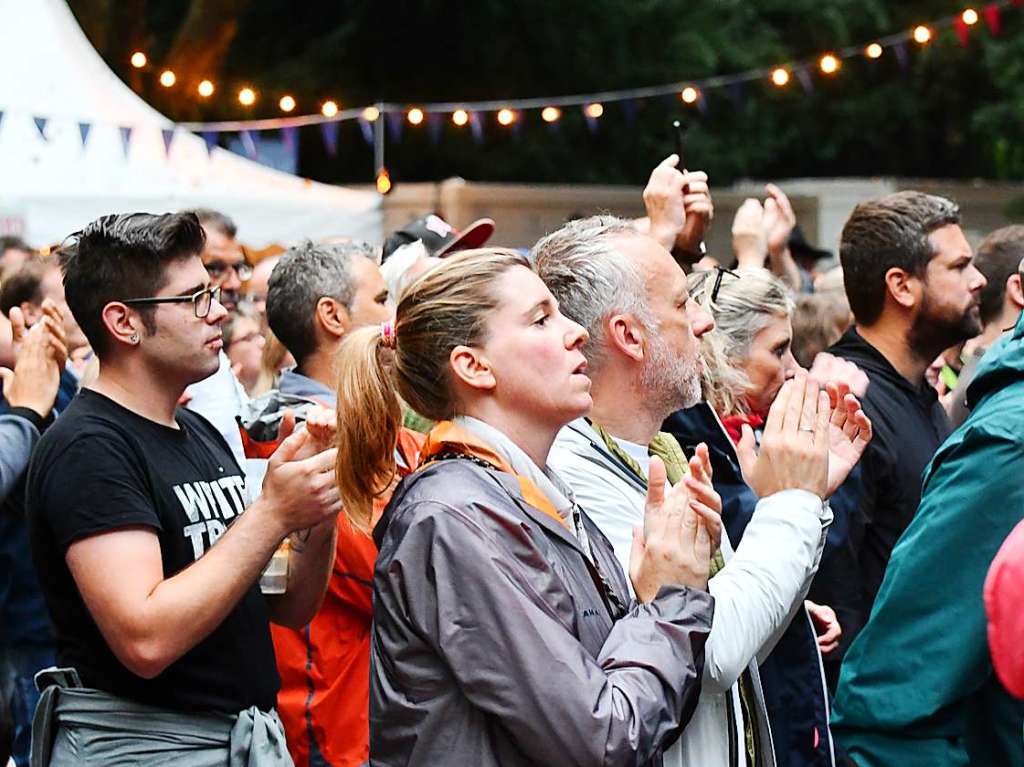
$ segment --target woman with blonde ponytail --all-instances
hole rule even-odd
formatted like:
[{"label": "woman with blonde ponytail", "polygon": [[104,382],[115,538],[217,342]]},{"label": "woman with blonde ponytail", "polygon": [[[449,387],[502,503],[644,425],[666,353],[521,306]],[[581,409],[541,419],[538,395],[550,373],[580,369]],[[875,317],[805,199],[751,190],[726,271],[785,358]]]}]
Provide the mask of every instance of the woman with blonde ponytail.
[{"label": "woman with blonde ponytail", "polygon": [[[379,549],[375,572],[370,691],[370,760],[373,765],[659,765],[661,751],[688,721],[699,693],[704,642],[711,625],[712,601],[706,590],[710,558],[720,534],[720,520],[691,510],[683,483],[666,495],[664,477],[651,483],[644,529],[637,529],[630,575],[638,598],[633,602],[609,544],[573,500],[571,492],[545,464],[557,430],[591,408],[582,328],[559,313],[556,302],[523,256],[509,250],[468,251],[447,258],[403,292],[394,323],[353,333],[340,349],[338,477],[349,523],[367,530],[375,499],[389,492],[397,475],[393,449],[402,422],[401,401],[437,423],[423,447],[420,467],[402,479],[372,532]],[[655,459],[651,473],[665,471]]]}]

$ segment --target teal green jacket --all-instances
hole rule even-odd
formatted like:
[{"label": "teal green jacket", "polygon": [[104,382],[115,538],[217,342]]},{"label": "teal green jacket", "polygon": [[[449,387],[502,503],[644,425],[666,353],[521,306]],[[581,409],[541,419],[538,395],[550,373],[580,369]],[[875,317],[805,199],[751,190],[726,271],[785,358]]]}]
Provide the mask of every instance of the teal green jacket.
[{"label": "teal green jacket", "polygon": [[860,767],[958,767],[962,765],[1024,767],[1024,704],[1011,698],[995,678],[988,648],[982,593],[987,570],[1004,540],[1024,515],[1024,314],[1011,334],[992,347],[981,363],[967,396],[975,406],[969,419],[945,441],[925,471],[923,493],[918,513],[895,547],[869,621],[853,643],[844,662],[834,705],[833,733],[838,743]]}]

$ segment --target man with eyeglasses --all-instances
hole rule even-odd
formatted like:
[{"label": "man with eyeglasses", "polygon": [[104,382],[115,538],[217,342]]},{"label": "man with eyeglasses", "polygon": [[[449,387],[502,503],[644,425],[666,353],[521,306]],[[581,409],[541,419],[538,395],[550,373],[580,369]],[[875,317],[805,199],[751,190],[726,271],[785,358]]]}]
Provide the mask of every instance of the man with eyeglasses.
[{"label": "man with eyeglasses", "polygon": [[[220,302],[229,314],[235,312],[242,284],[252,276],[253,268],[248,262],[241,244],[237,240],[237,227],[229,217],[218,211],[200,208],[186,212],[195,215],[202,227],[205,237],[201,258],[213,285],[220,289]],[[219,368],[210,376],[186,389],[186,406],[202,415],[215,425],[227,442],[239,463],[245,468],[245,455],[236,420],[249,400],[245,390],[232,372],[230,360],[222,350],[219,356]]]},{"label": "man with eyeglasses", "polygon": [[[184,388],[217,369],[225,309],[199,257],[205,239],[197,218],[190,214],[127,214],[102,217],[74,237],[60,255],[68,304],[101,361],[98,379],[82,391],[40,441],[28,478],[28,513],[32,551],[58,640],[58,668],[37,677],[43,695],[35,720],[33,763],[57,766],[87,764],[245,764],[261,767],[291,766],[274,702],[279,684],[268,621],[303,626],[318,610],[330,571],[340,499],[334,477],[335,450],[325,450],[308,430],[287,437],[271,458],[260,498],[248,504],[242,472],[223,439],[205,418],[177,406]],[[261,571],[286,537],[292,541],[285,593],[265,596],[257,584]]]}]

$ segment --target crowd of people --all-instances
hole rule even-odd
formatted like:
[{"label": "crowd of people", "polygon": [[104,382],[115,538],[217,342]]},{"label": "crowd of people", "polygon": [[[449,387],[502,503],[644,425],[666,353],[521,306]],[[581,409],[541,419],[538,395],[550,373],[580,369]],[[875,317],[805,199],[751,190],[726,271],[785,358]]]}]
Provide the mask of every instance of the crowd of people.
[{"label": "crowd of people", "polygon": [[1024,626],[1017,600],[1024,583],[1024,408],[1024,226],[996,230],[972,250],[952,200],[906,191],[856,205],[843,228],[838,256],[808,244],[784,191],[772,184],[736,212],[730,253],[708,253],[703,243],[715,209],[706,173],[682,171],[673,155],[652,170],[641,220],[601,215],[569,221],[527,249],[500,248],[500,225],[483,218],[460,232],[432,213],[389,235],[382,249],[345,238],[302,242],[253,264],[229,215],[209,210],[104,215],[42,256],[17,238],[0,238],[0,495],[0,764],[235,766],[559,765],[770,767],[1024,765]]}]

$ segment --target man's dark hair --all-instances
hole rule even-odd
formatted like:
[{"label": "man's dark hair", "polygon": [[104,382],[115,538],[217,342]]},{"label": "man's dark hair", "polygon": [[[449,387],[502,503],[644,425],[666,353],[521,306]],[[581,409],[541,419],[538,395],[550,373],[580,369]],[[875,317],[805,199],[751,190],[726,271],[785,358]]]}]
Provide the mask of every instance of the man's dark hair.
[{"label": "man's dark hair", "polygon": [[26,243],[22,238],[14,236],[2,236],[0,239],[0,258],[9,250],[20,250],[29,253],[33,253],[33,248]]},{"label": "man's dark hair", "polygon": [[883,308],[887,289],[884,275],[889,269],[898,268],[921,278],[935,252],[927,236],[943,226],[961,223],[958,205],[947,199],[914,191],[904,191],[857,205],[844,226],[841,237],[840,256],[847,296],[856,321],[868,326],[878,320]]},{"label": "man's dark hair", "polygon": [[267,321],[272,331],[291,353],[299,365],[316,350],[316,336],[314,324],[317,302],[323,297],[331,297],[350,309],[356,289],[351,267],[352,257],[364,257],[376,261],[376,252],[368,244],[356,241],[329,245],[317,244],[307,241],[287,251],[274,268],[269,279],[266,306]]},{"label": "man's dark hair", "polygon": [[199,222],[204,229],[212,229],[219,232],[229,238],[234,239],[237,235],[237,227],[234,221],[227,215],[215,210],[206,208],[195,208],[197,209],[182,211],[184,213],[192,213],[198,218]]},{"label": "man's dark hair", "polygon": [[4,315],[8,315],[11,309],[24,303],[38,305],[42,303],[43,298],[41,290],[41,283],[49,270],[60,267],[55,258],[31,258],[10,274],[6,276],[0,289],[0,310]]},{"label": "man's dark hair", "polygon": [[[196,216],[191,213],[146,214],[146,213],[107,215],[91,223],[84,229],[68,238],[70,242],[59,249],[58,256],[64,275],[64,284],[67,303],[95,353],[102,358],[109,348],[109,338],[102,319],[102,309],[112,301],[153,296],[167,283],[166,266],[173,261],[201,254],[205,241],[205,234]],[[147,331],[152,333],[156,330],[154,320],[155,307],[137,307]]]},{"label": "man's dark hair", "polygon": [[978,246],[974,261],[976,268],[985,276],[987,283],[980,293],[980,314],[983,325],[987,325],[998,318],[1002,312],[1007,280],[1018,272],[1018,268],[1024,258],[1024,225],[1012,225],[993,231]]}]

